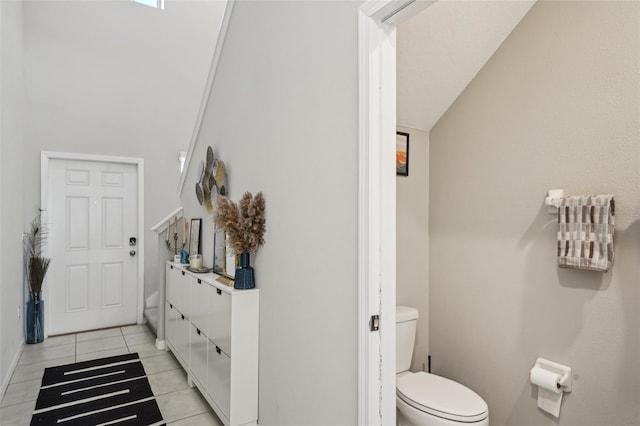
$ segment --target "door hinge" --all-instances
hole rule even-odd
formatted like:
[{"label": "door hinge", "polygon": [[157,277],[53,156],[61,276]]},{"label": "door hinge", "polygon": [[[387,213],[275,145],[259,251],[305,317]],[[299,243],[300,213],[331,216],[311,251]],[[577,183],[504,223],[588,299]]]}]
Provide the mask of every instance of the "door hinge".
[{"label": "door hinge", "polygon": [[370,331],[379,331],[380,321],[379,315],[372,315],[370,319],[369,326],[370,324]]}]

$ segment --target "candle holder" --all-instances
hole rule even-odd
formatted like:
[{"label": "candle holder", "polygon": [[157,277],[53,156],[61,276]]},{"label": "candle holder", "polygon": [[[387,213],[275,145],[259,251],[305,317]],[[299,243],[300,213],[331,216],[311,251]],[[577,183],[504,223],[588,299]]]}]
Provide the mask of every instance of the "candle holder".
[{"label": "candle holder", "polygon": [[178,258],[177,262],[181,261],[180,260],[180,256],[178,254],[179,251],[183,249],[186,245],[186,239],[183,239],[183,241],[180,246],[178,242],[178,233],[174,231],[173,236],[173,242],[171,242],[169,238],[166,241],[167,248],[174,253],[174,261],[175,263]]}]

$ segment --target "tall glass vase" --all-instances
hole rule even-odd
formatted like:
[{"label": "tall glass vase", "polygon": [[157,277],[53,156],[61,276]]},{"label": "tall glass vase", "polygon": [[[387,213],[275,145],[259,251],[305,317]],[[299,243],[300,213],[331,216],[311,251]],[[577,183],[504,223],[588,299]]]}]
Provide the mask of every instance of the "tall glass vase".
[{"label": "tall glass vase", "polygon": [[26,304],[26,344],[34,344],[42,342],[44,339],[44,302],[41,298],[41,293],[31,293],[29,299]]},{"label": "tall glass vase", "polygon": [[250,289],[255,287],[255,283],[254,270],[250,265],[250,253],[241,253],[239,265],[236,269],[234,280],[234,289]]}]

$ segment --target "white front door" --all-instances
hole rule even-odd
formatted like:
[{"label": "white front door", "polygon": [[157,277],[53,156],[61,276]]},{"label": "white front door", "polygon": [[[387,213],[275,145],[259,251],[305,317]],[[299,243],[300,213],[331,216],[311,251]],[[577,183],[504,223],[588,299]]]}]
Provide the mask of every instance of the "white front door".
[{"label": "white front door", "polygon": [[136,165],[108,162],[53,159],[49,162],[48,198],[49,254],[52,259],[47,291],[48,335],[60,334],[136,323],[138,292],[138,228],[137,193],[138,189]]}]

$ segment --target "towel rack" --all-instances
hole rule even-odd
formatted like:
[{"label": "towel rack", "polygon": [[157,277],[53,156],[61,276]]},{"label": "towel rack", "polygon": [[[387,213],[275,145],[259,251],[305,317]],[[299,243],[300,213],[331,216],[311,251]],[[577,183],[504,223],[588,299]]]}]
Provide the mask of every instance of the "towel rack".
[{"label": "towel rack", "polygon": [[548,214],[556,214],[559,207],[561,203],[564,193],[563,189],[553,189],[548,191],[547,195],[545,198],[545,205],[548,206]]}]

